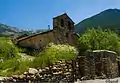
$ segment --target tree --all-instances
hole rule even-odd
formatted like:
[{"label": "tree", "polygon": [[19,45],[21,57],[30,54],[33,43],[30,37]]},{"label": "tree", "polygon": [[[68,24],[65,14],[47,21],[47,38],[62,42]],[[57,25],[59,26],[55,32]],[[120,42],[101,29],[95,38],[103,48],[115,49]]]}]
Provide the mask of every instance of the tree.
[{"label": "tree", "polygon": [[87,50],[110,50],[118,52],[119,50],[120,44],[119,43],[119,39],[118,35],[114,32],[108,29],[103,30],[100,28],[96,29],[92,28],[91,30],[89,29],[78,39],[78,43],[79,49],[81,53],[86,51]]}]

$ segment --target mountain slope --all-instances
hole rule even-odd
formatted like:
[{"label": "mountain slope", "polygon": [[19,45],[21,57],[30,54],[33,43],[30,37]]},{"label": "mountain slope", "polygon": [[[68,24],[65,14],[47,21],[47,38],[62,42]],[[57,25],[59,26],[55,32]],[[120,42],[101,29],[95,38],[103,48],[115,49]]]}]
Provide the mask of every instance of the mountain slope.
[{"label": "mountain slope", "polygon": [[19,33],[20,30],[19,29],[15,27],[11,27],[4,24],[0,24],[0,36],[2,36],[7,37],[12,36],[18,33]]},{"label": "mountain slope", "polygon": [[106,28],[110,28],[112,30],[117,31],[115,32],[120,33],[120,10],[118,9],[110,9],[106,10],[98,14],[84,20],[75,25],[75,31],[79,33],[84,33],[87,28],[93,28],[91,27],[97,28],[98,26],[104,29]]}]

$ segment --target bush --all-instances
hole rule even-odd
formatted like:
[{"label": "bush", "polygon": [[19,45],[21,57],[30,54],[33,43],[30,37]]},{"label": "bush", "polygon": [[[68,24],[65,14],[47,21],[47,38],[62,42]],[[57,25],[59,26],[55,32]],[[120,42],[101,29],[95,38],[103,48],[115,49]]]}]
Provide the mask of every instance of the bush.
[{"label": "bush", "polygon": [[48,47],[47,47],[45,51],[45,55],[49,56],[50,59],[55,58],[58,60],[70,60],[75,59],[78,53],[77,49],[75,47],[68,45],[59,45],[61,44],[56,45],[52,43],[50,43]]},{"label": "bush", "polygon": [[77,49],[75,47],[68,45],[59,45],[61,44],[57,45],[56,45],[52,43],[51,43],[46,47],[45,51],[38,55],[39,56],[35,59],[34,60],[32,66],[37,67],[44,67],[52,64],[57,61],[62,60],[71,60],[75,59],[78,53]]}]

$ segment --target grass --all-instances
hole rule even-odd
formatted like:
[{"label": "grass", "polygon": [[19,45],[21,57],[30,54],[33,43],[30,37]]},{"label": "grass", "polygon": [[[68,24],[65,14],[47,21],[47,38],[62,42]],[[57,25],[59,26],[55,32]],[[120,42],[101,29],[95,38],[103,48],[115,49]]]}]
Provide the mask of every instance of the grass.
[{"label": "grass", "polygon": [[0,37],[0,59],[3,59],[4,60],[12,58],[17,57],[17,52],[18,54],[19,50],[12,42],[9,38]]},{"label": "grass", "polygon": [[14,45],[10,39],[6,38],[0,38],[0,59],[3,59],[3,62],[0,62],[0,76],[10,76],[14,74],[20,74],[26,71],[27,71],[27,69],[31,67],[38,68],[43,68],[43,67],[51,65],[57,61],[62,60],[68,60],[75,59],[77,55],[78,52],[77,51],[74,47],[67,45],[56,45],[52,43],[48,45],[44,51],[40,53],[36,53],[36,55],[32,56],[30,56],[24,53],[20,53],[22,52],[21,49],[20,49]]},{"label": "grass", "polygon": [[30,61],[24,60],[23,61],[20,55],[19,56],[19,51],[20,49],[13,44],[11,40],[11,39],[3,37],[0,37],[0,60],[2,60],[0,63],[0,75],[3,76],[8,76],[13,74],[17,74],[18,72],[18,74],[23,72],[24,71],[29,67]]},{"label": "grass", "polygon": [[31,62],[29,61],[23,61],[19,59],[15,58],[7,60],[2,63],[0,63],[0,75],[3,76],[10,76],[10,75],[23,73],[24,71],[28,69]]}]

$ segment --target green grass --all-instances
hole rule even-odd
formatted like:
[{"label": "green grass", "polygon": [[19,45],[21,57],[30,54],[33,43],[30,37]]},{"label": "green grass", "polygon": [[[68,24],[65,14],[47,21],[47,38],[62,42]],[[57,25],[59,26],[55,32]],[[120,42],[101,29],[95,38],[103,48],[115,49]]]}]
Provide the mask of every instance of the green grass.
[{"label": "green grass", "polygon": [[2,62],[0,62],[0,75],[3,76],[8,76],[14,74],[18,74],[23,72],[29,67],[30,61],[24,60],[23,61],[20,55],[19,56],[20,49],[13,44],[11,40],[11,39],[3,37],[0,37],[0,59],[4,61]]},{"label": "green grass", "polygon": [[9,38],[0,37],[0,59],[4,59],[4,60],[12,58],[17,57],[17,52],[18,54],[19,50],[12,42]]},{"label": "green grass", "polygon": [[10,75],[23,73],[24,71],[28,69],[31,62],[29,61],[23,61],[17,58],[15,58],[7,60],[2,63],[1,61],[0,66],[0,75],[3,76],[10,76]]},{"label": "green grass", "polygon": [[[51,65],[57,61],[62,60],[71,60],[76,58],[78,52],[77,52],[76,48],[73,47],[68,45],[56,45],[52,43],[48,45],[44,51],[40,53],[36,53],[34,56],[30,56],[24,53],[20,53],[22,52],[21,50],[23,49],[20,49],[14,45],[10,39],[6,38],[0,38],[0,59],[3,59],[3,62],[0,62],[0,76],[10,76],[14,74],[20,74],[26,71],[27,71],[27,69],[31,67],[38,68],[43,68],[43,67]],[[30,59],[32,60],[29,60]]]}]

